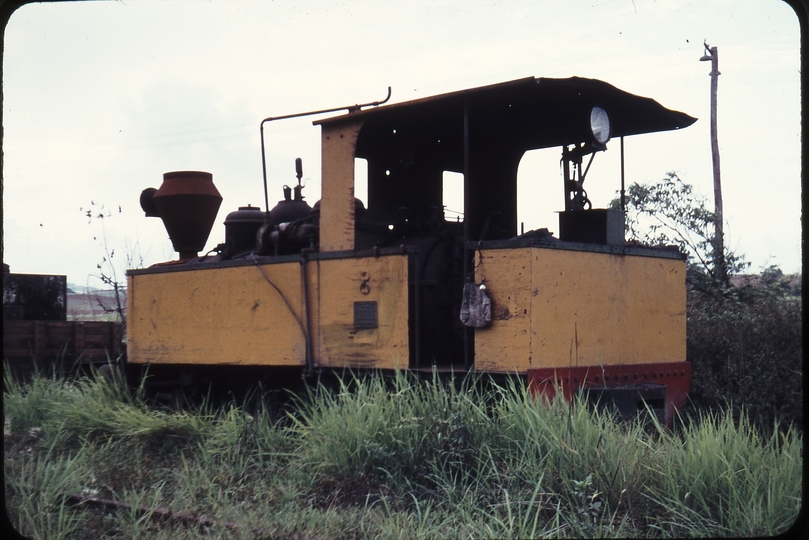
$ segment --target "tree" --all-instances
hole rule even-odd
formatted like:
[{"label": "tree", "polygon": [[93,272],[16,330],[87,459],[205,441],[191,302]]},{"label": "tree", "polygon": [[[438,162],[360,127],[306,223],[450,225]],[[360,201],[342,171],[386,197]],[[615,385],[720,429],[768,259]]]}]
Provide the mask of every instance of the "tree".
[{"label": "tree", "polygon": [[[694,191],[692,186],[683,182],[675,172],[670,172],[660,181],[653,185],[632,183],[626,193],[626,231],[628,239],[655,246],[675,245],[688,256],[687,279],[689,284],[699,290],[711,294],[727,290],[730,286],[728,276],[739,273],[749,266],[743,259],[724,247],[727,274],[717,269],[714,255],[715,235],[715,214],[708,209],[706,200]],[[610,203],[611,208],[621,208],[620,197]]]},{"label": "tree", "polygon": [[[113,294],[111,301],[104,301],[100,297],[96,298],[97,303],[106,313],[115,313],[126,327],[126,283],[121,278],[123,271],[118,268],[115,249],[110,247],[107,238],[105,220],[122,213],[122,209],[120,205],[116,214],[103,206],[91,201],[88,209],[80,208],[80,211],[88,218],[88,224],[100,223],[101,234],[93,236],[93,240],[98,241],[103,251],[102,259],[97,265],[98,273],[90,276],[100,280],[105,287],[111,288]],[[132,248],[127,242],[125,259],[126,268],[143,267],[144,261],[137,244]]]}]

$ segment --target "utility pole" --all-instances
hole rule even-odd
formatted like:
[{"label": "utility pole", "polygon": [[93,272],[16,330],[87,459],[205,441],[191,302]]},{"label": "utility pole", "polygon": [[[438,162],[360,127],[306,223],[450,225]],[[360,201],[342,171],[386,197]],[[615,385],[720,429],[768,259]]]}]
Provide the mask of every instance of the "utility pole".
[{"label": "utility pole", "polygon": [[701,57],[699,61],[711,61],[711,70],[710,125],[715,205],[715,235],[713,248],[714,252],[714,268],[716,276],[721,282],[723,286],[728,287],[728,278],[724,252],[723,209],[720,174],[720,164],[717,134],[717,97],[718,77],[720,73],[718,69],[718,47],[710,47],[705,41],[704,46],[706,54]]}]

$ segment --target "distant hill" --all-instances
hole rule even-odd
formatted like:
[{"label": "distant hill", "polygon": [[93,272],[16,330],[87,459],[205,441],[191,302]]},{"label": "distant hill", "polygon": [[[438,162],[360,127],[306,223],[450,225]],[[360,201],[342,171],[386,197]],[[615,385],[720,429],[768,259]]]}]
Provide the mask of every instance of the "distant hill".
[{"label": "distant hill", "polygon": [[[118,320],[118,316],[113,312],[105,310],[115,308],[115,295],[113,290],[105,290],[76,286],[72,284],[68,284],[67,305],[67,316],[68,320],[105,321],[114,321]],[[126,298],[124,290],[123,302]]]}]

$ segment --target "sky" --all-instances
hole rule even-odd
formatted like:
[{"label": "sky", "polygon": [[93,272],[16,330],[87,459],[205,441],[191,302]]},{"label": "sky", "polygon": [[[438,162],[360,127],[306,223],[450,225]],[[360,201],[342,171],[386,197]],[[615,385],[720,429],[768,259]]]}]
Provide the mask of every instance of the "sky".
[{"label": "sky", "polygon": [[[792,8],[779,0],[683,0],[404,1],[129,0],[120,2],[71,2],[27,4],[12,15],[5,30],[3,57],[3,260],[13,272],[67,275],[69,283],[101,287],[98,264],[108,276],[114,270],[103,262],[112,253],[116,279],[123,281],[125,269],[177,258],[160,219],[145,217],[138,203],[141,190],[160,186],[164,172],[183,170],[210,171],[224,199],[205,250],[224,241],[224,216],[242,205],[264,206],[259,129],[262,118],[382,100],[391,86],[393,103],[531,76],[596,78],[700,119],[686,130],[625,138],[626,183],[654,183],[673,171],[713,205],[713,184],[710,143],[710,62],[701,62],[704,41],[719,51],[718,127],[727,245],[750,262],[752,272],[776,264],[786,273],[801,272],[801,219],[799,25]],[[320,195],[320,132],[312,117],[269,123],[265,129],[270,206],[282,198],[282,185],[295,183],[294,159],[303,158],[306,199],[313,205]],[[526,153],[519,167],[519,219],[527,230],[542,227],[558,232],[557,212],[564,206],[559,148]],[[596,158],[584,185],[595,207],[606,207],[620,187],[619,145],[616,139]]]}]

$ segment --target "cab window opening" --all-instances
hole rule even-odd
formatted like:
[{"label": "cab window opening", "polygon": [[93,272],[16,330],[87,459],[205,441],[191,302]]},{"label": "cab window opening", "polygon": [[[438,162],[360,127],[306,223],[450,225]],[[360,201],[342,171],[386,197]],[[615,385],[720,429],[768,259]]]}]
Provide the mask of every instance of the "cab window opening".
[{"label": "cab window opening", "polygon": [[464,216],[464,174],[445,170],[442,174],[442,200],[444,219],[449,222],[463,222]]},{"label": "cab window opening", "polygon": [[368,207],[368,161],[363,158],[355,157],[354,166],[354,197],[360,200],[367,209]]}]

